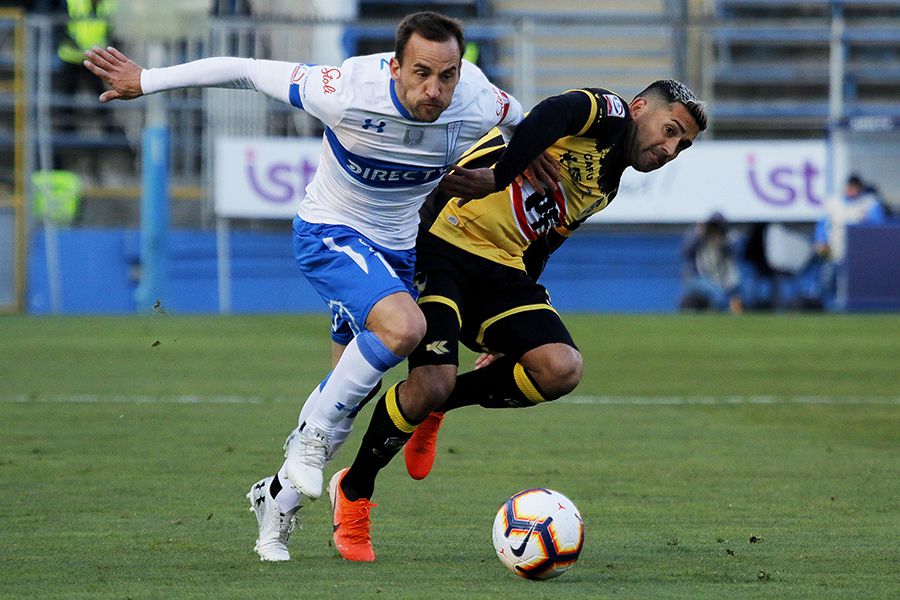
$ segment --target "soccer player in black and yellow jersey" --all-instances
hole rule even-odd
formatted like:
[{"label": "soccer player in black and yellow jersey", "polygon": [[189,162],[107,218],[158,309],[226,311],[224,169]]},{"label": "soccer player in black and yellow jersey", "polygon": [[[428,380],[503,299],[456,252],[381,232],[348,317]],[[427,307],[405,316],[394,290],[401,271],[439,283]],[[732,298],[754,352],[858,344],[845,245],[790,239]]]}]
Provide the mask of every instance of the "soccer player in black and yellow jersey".
[{"label": "soccer player in black and yellow jersey", "polygon": [[[520,125],[506,147],[498,131],[490,133],[469,150],[421,210],[422,223],[417,241],[416,281],[420,294],[418,302],[427,320],[427,334],[409,358],[409,379],[390,388],[380,397],[352,467],[334,474],[329,489],[336,515],[355,515],[354,522],[334,524],[355,534],[349,542],[370,547],[369,508],[377,474],[412,436],[405,452],[410,475],[419,480],[427,475],[433,463],[436,435],[445,411],[472,404],[493,408],[532,406],[568,394],[581,381],[583,359],[538,278],[549,255],[587,218],[606,207],[615,197],[625,168],[649,173],[676,158],[707,126],[706,108],[684,84],[670,79],[652,83],[629,103],[609,90],[594,88],[572,90],[540,102]],[[547,190],[518,177],[544,151],[557,164],[558,184]],[[482,361],[482,368],[457,376],[459,341],[474,350],[493,353],[494,359]]]}]

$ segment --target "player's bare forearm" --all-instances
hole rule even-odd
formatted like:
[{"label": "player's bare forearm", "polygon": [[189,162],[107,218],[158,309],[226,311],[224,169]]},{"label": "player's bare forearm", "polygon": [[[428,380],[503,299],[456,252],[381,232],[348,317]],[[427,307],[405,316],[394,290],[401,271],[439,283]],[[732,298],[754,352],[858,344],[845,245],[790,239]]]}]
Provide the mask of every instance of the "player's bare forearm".
[{"label": "player's bare forearm", "polygon": [[102,93],[98,99],[102,102],[108,102],[112,100],[129,100],[142,96],[141,79],[142,67],[113,47],[105,48],[95,47],[85,53],[86,59],[83,64],[88,70],[106,83],[111,89]]},{"label": "player's bare forearm", "polygon": [[443,178],[439,186],[440,192],[460,199],[460,206],[471,200],[481,198],[495,192],[495,183],[493,170],[489,168],[467,169],[454,164]]}]

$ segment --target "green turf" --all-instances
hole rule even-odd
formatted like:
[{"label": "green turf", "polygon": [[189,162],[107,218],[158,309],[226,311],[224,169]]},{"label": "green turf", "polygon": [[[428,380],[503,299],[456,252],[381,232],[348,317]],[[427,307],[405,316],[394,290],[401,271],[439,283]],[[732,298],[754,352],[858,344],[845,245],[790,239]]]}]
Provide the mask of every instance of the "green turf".
[{"label": "green turf", "polygon": [[[380,477],[373,514],[377,562],[353,565],[340,559],[331,546],[327,499],[304,508],[304,529],[295,532],[292,563],[260,564],[252,550],[256,523],[243,497],[249,485],[278,466],[280,446],[303,397],[328,368],[326,317],[180,317],[161,315],[147,318],[0,318],[0,595],[1,599],[316,598],[775,598],[900,598],[900,316],[566,316],[585,357],[586,377],[574,395],[591,404],[561,403],[529,410],[461,410],[448,415],[434,474],[421,483],[407,479],[400,459]],[[496,508],[509,494],[530,486],[548,486],[568,494],[580,508],[586,523],[586,547],[574,570],[551,582],[525,582],[505,570],[493,555],[489,533]],[[348,464],[360,439],[357,431],[327,473]]]}]

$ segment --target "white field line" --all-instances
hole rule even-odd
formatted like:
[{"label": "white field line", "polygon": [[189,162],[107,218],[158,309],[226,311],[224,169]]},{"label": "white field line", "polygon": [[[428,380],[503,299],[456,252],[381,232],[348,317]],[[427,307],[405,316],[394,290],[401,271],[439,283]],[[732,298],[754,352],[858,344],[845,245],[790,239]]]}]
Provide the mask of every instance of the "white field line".
[{"label": "white field line", "polygon": [[[900,396],[617,396],[582,396],[576,395],[558,399],[558,403],[593,405],[669,406],[686,405],[900,405]],[[244,404],[295,403],[299,405],[303,400],[302,396],[265,398],[252,396],[228,395],[167,395],[163,396],[118,394],[112,395],[80,394],[0,394],[0,403],[144,404]]]},{"label": "white field line", "polygon": [[265,403],[262,398],[247,396],[221,396],[176,395],[164,396],[116,394],[112,395],[78,394],[68,395],[64,394],[2,394],[0,398],[0,403],[52,403],[97,404],[257,404]]}]

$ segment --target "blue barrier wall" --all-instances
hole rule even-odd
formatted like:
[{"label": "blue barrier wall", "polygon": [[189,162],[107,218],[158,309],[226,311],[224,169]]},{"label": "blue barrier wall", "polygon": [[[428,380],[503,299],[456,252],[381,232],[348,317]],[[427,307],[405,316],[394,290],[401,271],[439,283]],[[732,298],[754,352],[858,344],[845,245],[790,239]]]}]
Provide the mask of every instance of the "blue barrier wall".
[{"label": "blue barrier wall", "polygon": [[[62,312],[73,314],[128,314],[137,312],[136,294],[139,271],[139,235],[137,230],[96,230],[79,229],[59,231]],[[232,253],[232,311],[241,313],[264,312],[324,311],[323,302],[300,274],[293,260],[288,227],[283,235],[235,232],[231,235]],[[168,290],[166,297],[159,299],[163,310],[177,314],[218,312],[215,232],[171,231],[169,235]],[[47,314],[50,310],[48,278],[44,251],[45,237],[40,230],[32,236],[30,251],[28,309],[31,314]]]},{"label": "blue barrier wall", "polygon": [[[136,256],[137,233],[120,231],[95,231],[59,229],[57,235],[60,280],[61,312],[69,314],[88,314],[131,313],[135,311],[133,292],[135,287],[131,279],[130,247],[134,247]],[[51,298],[47,264],[45,231],[34,231],[30,239],[27,311],[32,314],[45,314],[51,311]]]},{"label": "blue barrier wall", "polygon": [[[680,288],[679,235],[667,234],[602,233],[583,230],[564,245],[552,258],[541,281],[550,290],[555,306],[562,311],[635,312],[669,312],[676,309]],[[59,231],[62,312],[69,314],[125,314],[137,312],[135,294],[139,265],[139,235],[137,230],[106,230],[74,229]],[[324,303],[302,277],[293,260],[289,226],[283,235],[232,231],[232,313],[273,312],[325,312]],[[169,239],[169,276],[167,297],[159,299],[163,309],[174,314],[218,312],[215,232],[171,231]],[[50,313],[44,231],[36,231],[31,238],[29,273],[28,311],[32,314]]]},{"label": "blue barrier wall", "polygon": [[581,231],[566,242],[552,257],[540,282],[549,290],[554,306],[563,311],[592,312],[670,312],[676,309],[681,290],[681,236],[667,234],[604,233]]}]

